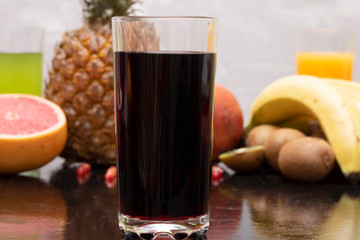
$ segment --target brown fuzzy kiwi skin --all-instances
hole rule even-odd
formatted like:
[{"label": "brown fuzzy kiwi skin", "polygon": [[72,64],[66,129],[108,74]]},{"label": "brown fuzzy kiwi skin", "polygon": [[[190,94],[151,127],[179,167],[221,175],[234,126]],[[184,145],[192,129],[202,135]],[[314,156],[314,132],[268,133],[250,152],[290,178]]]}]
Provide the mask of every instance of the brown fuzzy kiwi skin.
[{"label": "brown fuzzy kiwi skin", "polygon": [[275,170],[279,172],[280,171],[278,165],[278,158],[280,150],[284,144],[293,140],[300,138],[306,137],[306,135],[300,131],[295,129],[289,128],[279,128],[274,131],[269,137],[265,143],[265,157],[268,164]]},{"label": "brown fuzzy kiwi skin", "polygon": [[280,171],[287,178],[297,181],[313,183],[322,180],[329,174],[333,167],[335,162],[335,155],[329,143],[322,139],[313,137],[306,137],[304,138],[300,138],[287,143],[281,148],[278,161]]},{"label": "brown fuzzy kiwi skin", "polygon": [[262,124],[260,125],[259,125],[250,130],[250,131],[246,137],[245,143],[247,147],[257,146],[260,145],[264,145],[266,141],[272,133],[274,131],[277,129],[278,129],[278,127],[270,124]]}]

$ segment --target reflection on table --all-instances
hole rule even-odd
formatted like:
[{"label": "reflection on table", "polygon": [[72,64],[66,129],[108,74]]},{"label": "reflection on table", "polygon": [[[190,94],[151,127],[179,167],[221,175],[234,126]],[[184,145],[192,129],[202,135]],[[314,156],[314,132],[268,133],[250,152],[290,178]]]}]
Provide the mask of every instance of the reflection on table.
[{"label": "reflection on table", "polygon": [[[226,175],[220,184],[212,187],[210,226],[206,239],[211,240],[225,239],[229,240],[266,239],[299,239],[304,240],[308,239],[327,240],[340,239],[345,240],[360,239],[360,203],[359,186],[350,184],[337,175],[331,176],[325,181],[315,184],[302,184],[287,180],[274,173],[251,175]],[[42,176],[28,177],[16,175],[0,177],[0,239],[102,239],[122,239],[117,220],[117,195],[116,186],[107,186],[103,179],[106,168],[94,168],[86,181],[77,181],[76,167],[66,166],[60,163],[51,168],[40,171]]]}]

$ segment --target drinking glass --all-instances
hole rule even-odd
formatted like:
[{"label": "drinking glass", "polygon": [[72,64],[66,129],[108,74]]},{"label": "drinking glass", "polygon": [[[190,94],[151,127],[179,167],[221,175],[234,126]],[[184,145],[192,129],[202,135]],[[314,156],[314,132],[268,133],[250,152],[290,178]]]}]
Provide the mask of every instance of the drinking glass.
[{"label": "drinking glass", "polygon": [[0,93],[26,93],[41,96],[42,94],[42,76],[43,54],[44,29],[39,27],[4,27],[0,27]]},{"label": "drinking glass", "polygon": [[165,236],[174,239],[183,239],[190,236],[204,236],[209,226],[209,201],[211,174],[212,135],[217,37],[217,19],[208,17],[114,17],[112,21],[115,83],[115,116],[116,122],[119,207],[119,225],[124,235],[130,236],[137,235],[144,239],[153,239]]},{"label": "drinking glass", "polygon": [[351,80],[352,76],[354,57],[354,32],[350,30],[322,29],[307,29],[303,30],[299,30],[297,38],[297,51],[296,55],[297,69],[297,74],[304,74],[313,75],[319,77],[334,78],[347,80]]}]

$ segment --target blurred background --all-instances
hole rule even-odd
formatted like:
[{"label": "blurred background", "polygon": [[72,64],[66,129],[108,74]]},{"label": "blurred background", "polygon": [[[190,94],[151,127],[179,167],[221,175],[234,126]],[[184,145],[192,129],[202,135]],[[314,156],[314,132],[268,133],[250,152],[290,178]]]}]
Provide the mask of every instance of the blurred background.
[{"label": "blurred background", "polygon": [[[360,1],[356,0],[274,0],[270,1],[260,0],[245,1],[231,0],[184,0],[180,1],[164,0],[142,0],[141,4],[136,5],[138,15],[178,16],[182,15],[193,16],[213,16],[219,19],[217,83],[225,86],[231,90],[237,98],[243,109],[246,122],[248,119],[250,107],[252,102],[263,88],[271,82],[281,77],[295,73],[296,33],[298,29],[307,28],[338,28],[354,30],[356,35],[355,44],[355,62],[353,76],[354,81],[360,81],[360,13]],[[82,24],[82,13],[80,0],[0,0],[0,25],[31,25],[44,27],[46,31],[44,59],[46,68],[50,66],[55,44],[59,43],[62,35],[66,31],[79,28]]]}]

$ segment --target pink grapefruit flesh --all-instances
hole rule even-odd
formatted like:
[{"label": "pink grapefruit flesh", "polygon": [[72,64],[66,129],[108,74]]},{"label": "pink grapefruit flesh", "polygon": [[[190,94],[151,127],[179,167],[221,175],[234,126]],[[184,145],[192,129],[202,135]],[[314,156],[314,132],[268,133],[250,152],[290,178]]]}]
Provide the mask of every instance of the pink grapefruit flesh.
[{"label": "pink grapefruit flesh", "polygon": [[0,94],[0,173],[14,173],[34,169],[39,167],[47,163],[56,157],[62,150],[65,145],[67,136],[67,128],[65,115],[61,108],[55,104],[43,98],[31,95],[19,94]]}]

